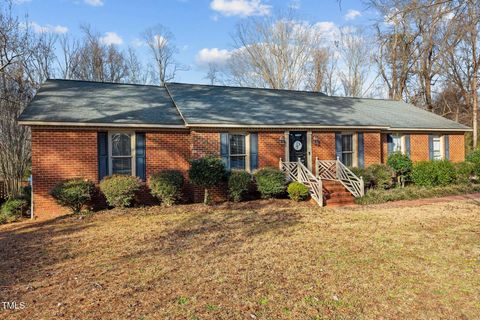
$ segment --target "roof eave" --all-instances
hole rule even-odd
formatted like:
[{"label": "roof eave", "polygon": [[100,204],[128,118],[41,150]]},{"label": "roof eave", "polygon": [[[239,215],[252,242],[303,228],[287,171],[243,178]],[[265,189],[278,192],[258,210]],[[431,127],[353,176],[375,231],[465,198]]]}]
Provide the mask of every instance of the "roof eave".
[{"label": "roof eave", "polygon": [[28,126],[59,126],[66,127],[64,126],[73,127],[100,127],[123,128],[151,128],[153,129],[158,128],[181,129],[186,129],[185,125],[160,124],[124,123],[106,123],[84,122],[69,122],[47,121],[25,120],[19,120],[17,124]]}]

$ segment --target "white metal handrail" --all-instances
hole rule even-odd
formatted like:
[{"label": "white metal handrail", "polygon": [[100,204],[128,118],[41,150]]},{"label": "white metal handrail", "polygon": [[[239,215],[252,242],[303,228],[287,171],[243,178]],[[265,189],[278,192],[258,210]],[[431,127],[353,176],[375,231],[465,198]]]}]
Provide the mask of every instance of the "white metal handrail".
[{"label": "white metal handrail", "polygon": [[284,162],[280,158],[279,165],[280,169],[286,174],[288,180],[293,181],[297,181],[302,183],[306,185],[309,189],[310,196],[321,206],[323,206],[323,198],[322,181],[315,176],[301,161],[293,162]]},{"label": "white metal handrail", "polygon": [[338,159],[336,160],[320,160],[316,157],[316,174],[320,179],[331,180],[339,181],[354,197],[362,197],[364,194],[364,183],[363,178],[357,176],[347,167]]}]

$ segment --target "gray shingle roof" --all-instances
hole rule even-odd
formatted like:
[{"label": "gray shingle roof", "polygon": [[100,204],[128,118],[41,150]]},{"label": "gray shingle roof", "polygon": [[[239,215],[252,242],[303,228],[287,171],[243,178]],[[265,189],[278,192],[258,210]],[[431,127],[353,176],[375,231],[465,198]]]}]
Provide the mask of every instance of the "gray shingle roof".
[{"label": "gray shingle roof", "polygon": [[266,125],[339,126],[369,126],[390,128],[415,129],[433,129],[468,130],[468,127],[403,102],[390,100],[335,97],[313,92],[264,89],[170,83],[166,85],[172,98],[175,102],[189,126],[202,124],[219,125]]},{"label": "gray shingle roof", "polygon": [[156,86],[135,85],[65,80],[48,80],[41,88],[33,100],[18,119],[23,123],[37,124],[48,123],[77,125],[101,124],[124,125],[173,126],[177,127],[192,126],[259,126],[299,126],[352,127],[370,127],[421,130],[429,129],[465,131],[470,128],[403,102],[386,100],[334,97],[312,92],[248,88],[172,83],[167,84],[167,88]]},{"label": "gray shingle roof", "polygon": [[68,80],[47,80],[42,86],[32,101],[19,118],[20,121],[44,122],[57,122],[95,124],[146,124],[184,126],[184,123],[167,92],[164,87],[92,82]]}]

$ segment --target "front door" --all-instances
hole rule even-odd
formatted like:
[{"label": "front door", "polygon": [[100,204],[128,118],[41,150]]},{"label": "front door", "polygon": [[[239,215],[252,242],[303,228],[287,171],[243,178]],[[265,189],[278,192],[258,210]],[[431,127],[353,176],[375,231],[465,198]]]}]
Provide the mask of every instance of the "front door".
[{"label": "front door", "polygon": [[295,162],[299,160],[307,167],[307,136],[306,131],[294,131],[289,133],[289,162]]}]

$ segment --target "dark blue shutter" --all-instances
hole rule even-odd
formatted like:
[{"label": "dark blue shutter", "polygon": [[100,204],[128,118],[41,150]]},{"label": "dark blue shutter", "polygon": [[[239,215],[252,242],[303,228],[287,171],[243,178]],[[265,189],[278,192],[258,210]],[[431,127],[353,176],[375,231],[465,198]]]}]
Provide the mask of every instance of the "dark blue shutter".
[{"label": "dark blue shutter", "polygon": [[394,145],[393,144],[393,138],[391,134],[387,134],[387,145],[388,155],[392,154],[393,152]]},{"label": "dark blue shutter", "polygon": [[364,160],[364,135],[363,133],[359,133],[357,134],[358,152],[358,167],[363,168],[364,168],[365,165]]},{"label": "dark blue shutter", "polygon": [[256,133],[250,133],[250,168],[251,172],[256,169],[258,168],[258,134]]},{"label": "dark blue shutter", "polygon": [[432,160],[434,159],[434,152],[433,141],[434,137],[433,135],[429,135],[428,139],[429,151],[429,159]]},{"label": "dark blue shutter", "polygon": [[109,172],[108,163],[109,165],[108,154],[108,133],[106,132],[98,132],[97,134],[98,168],[98,178],[100,182],[105,176],[108,176]]},{"label": "dark blue shutter", "polygon": [[145,133],[136,133],[136,150],[135,157],[136,157],[135,161],[136,176],[140,178],[142,181],[146,181],[146,137]]},{"label": "dark blue shutter", "polygon": [[446,160],[450,160],[449,147],[449,135],[444,135],[444,140],[445,154],[445,158]]},{"label": "dark blue shutter", "polygon": [[229,134],[227,133],[220,133],[220,144],[221,142],[220,149],[220,153],[222,160],[224,163],[226,168],[229,169],[230,169],[229,153]]},{"label": "dark blue shutter", "polygon": [[405,136],[405,148],[406,148],[405,152],[408,157],[411,157],[411,150],[410,135],[408,134],[406,135]]},{"label": "dark blue shutter", "polygon": [[336,154],[336,158],[340,160],[342,160],[342,135],[339,133],[335,133],[335,138]]}]

